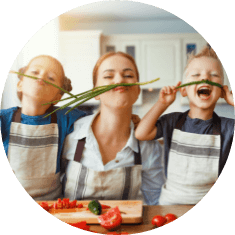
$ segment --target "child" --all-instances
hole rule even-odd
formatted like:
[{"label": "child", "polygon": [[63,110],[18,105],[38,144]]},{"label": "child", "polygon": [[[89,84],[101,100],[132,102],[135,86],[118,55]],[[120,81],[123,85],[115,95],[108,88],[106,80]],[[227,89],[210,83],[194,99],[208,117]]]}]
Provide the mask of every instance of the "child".
[{"label": "child", "polygon": [[41,105],[46,103],[61,99],[63,92],[51,85],[44,82],[46,80],[59,86],[68,91],[72,91],[71,81],[65,77],[64,71],[60,62],[51,56],[41,55],[32,59],[26,67],[22,68],[19,72],[29,75],[38,77],[39,79],[35,80],[31,78],[19,76],[20,80],[17,85],[17,93],[23,108],[16,107],[1,110],[1,126],[4,148],[10,164],[15,174],[19,181],[28,193],[36,200],[51,200],[56,199],[61,196],[62,190],[60,179],[61,163],[60,163],[62,151],[63,143],[66,136],[73,131],[73,123],[80,117],[86,114],[78,110],[74,110],[67,115],[65,115],[66,110],[60,110],[45,119],[46,114],[50,113],[53,109],[52,105]]},{"label": "child", "polygon": [[[217,100],[221,97],[225,99],[228,104],[234,105],[232,95],[229,91],[227,85],[222,88],[204,83],[188,86],[180,88],[181,96],[188,96],[190,109],[184,113],[172,113],[160,116],[174,101],[176,96],[176,90],[174,86],[165,87],[161,89],[159,99],[153,107],[142,120],[138,126],[135,133],[137,139],[142,140],[150,140],[164,137],[164,155],[166,182],[162,188],[159,204],[195,204],[202,199],[214,184],[222,170],[229,154],[232,142],[234,130],[234,120],[223,117],[219,117],[215,114],[214,110]],[[188,82],[204,80],[209,80],[223,85],[223,70],[222,65],[212,48],[205,47],[199,54],[190,58],[184,72],[185,79],[184,80]],[[180,81],[177,85],[179,87]]]}]

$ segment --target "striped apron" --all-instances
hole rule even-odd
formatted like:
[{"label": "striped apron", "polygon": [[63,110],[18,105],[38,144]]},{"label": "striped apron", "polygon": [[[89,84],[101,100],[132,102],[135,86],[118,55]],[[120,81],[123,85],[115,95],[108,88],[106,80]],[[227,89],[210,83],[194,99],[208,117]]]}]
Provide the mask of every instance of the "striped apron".
[{"label": "striped apron", "polygon": [[165,184],[163,185],[159,202],[160,205],[187,204],[196,204],[206,195],[216,181],[218,177],[219,164],[221,140],[220,135],[220,121],[217,115],[213,116],[213,135],[188,133],[180,130],[186,118],[187,114],[186,112],[178,122],[174,130],[169,155],[167,170],[167,179]]},{"label": "striped apron", "polygon": [[68,162],[65,176],[63,180],[64,195],[66,198],[70,198],[70,200],[90,200],[94,199],[105,200],[132,200],[136,199],[139,195],[141,184],[141,176],[142,166],[139,142],[138,145],[139,150],[138,153],[134,152],[134,166],[130,167],[119,168],[113,169],[106,171],[96,171],[83,166],[80,162],[82,155],[85,143],[85,138],[78,141],[77,147],[75,153],[74,160]]},{"label": "striped apron", "polygon": [[28,194],[36,200],[51,200],[56,199],[61,196],[62,188],[60,181],[60,172],[56,173],[58,146],[58,127],[55,112],[51,119],[51,124],[45,125],[29,125],[21,123],[21,109],[18,109],[13,116],[13,122],[11,123],[8,156],[9,162],[17,178],[28,193]]}]

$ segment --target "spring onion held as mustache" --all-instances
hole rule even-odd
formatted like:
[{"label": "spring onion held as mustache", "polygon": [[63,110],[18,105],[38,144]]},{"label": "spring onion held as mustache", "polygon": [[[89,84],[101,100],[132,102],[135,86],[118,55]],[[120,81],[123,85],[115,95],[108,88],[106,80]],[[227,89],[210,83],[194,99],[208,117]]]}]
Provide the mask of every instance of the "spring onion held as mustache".
[{"label": "spring onion held as mustache", "polygon": [[221,84],[209,81],[210,80],[203,80],[199,81],[196,81],[188,83],[183,84],[179,86],[175,87],[175,89],[179,89],[179,88],[191,85],[200,84],[205,83],[211,85],[216,86],[220,88],[224,87],[221,85]]},{"label": "spring onion held as mustache", "polygon": [[[73,104],[76,104],[66,112],[66,114],[70,112],[77,107],[87,101],[103,93],[115,88],[119,86],[125,86],[144,85],[149,84],[155,82],[159,80],[161,78],[157,78],[150,81],[145,82],[129,83],[123,83],[108,85],[103,86],[99,86],[87,91],[74,95],[58,86],[45,80],[43,81],[61,90],[65,93],[69,94],[71,96],[64,99],[58,100],[44,104],[42,105],[46,105],[55,103],[67,100],[73,98],[73,100],[66,104],[56,109],[52,112],[49,114],[44,117],[46,117],[57,111],[61,109],[63,109]],[[22,76],[28,77],[34,79],[38,79],[37,77],[26,75],[18,72],[12,71],[11,72],[11,73],[15,73]]]}]

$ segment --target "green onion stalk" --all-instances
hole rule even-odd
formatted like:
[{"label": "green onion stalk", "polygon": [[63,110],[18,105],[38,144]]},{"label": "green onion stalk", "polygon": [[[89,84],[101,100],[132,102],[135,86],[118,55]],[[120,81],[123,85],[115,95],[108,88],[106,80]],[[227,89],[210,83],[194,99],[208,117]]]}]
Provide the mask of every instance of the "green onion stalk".
[{"label": "green onion stalk", "polygon": [[[161,78],[157,78],[150,81],[145,82],[129,83],[123,83],[108,85],[103,86],[99,86],[87,91],[74,95],[73,94],[54,84],[48,81],[44,80],[43,79],[44,82],[53,86],[59,89],[65,93],[66,93],[71,96],[70,97],[50,102],[44,104],[42,105],[46,105],[56,103],[70,99],[74,98],[73,99],[73,100],[66,104],[56,109],[52,112],[45,116],[46,117],[57,111],[61,109],[63,109],[74,104],[76,104],[66,112],[66,114],[70,112],[77,107],[87,101],[103,93],[115,88],[119,86],[125,86],[144,85],[149,84],[155,82],[159,80]],[[11,71],[11,73],[15,73],[16,74],[34,79],[39,79],[36,77],[32,76],[21,73],[15,71]]]},{"label": "green onion stalk", "polygon": [[179,88],[191,85],[200,84],[205,83],[211,85],[216,86],[220,88],[224,87],[220,84],[218,83],[216,83],[208,80],[204,80],[204,79],[200,81],[189,82],[191,83],[186,83],[176,87],[175,89],[179,89]]},{"label": "green onion stalk", "polygon": [[[73,100],[62,106],[56,109],[52,112],[49,114],[44,117],[46,117],[59,110],[75,104],[75,105],[66,112],[66,114],[70,112],[74,109],[80,105],[93,98],[103,93],[115,88],[119,86],[125,86],[144,85],[149,84],[157,81],[161,78],[157,78],[150,81],[145,82],[129,83],[123,83],[108,85],[103,86],[99,86],[87,91],[74,95],[73,94],[54,84],[48,81],[44,80],[44,82],[53,86],[70,95],[70,97],[42,104],[45,105],[56,103],[67,100],[73,98]],[[221,84],[209,81],[210,80],[203,80],[199,81],[196,81],[188,83],[186,83],[176,87],[176,89],[187,86],[192,85],[204,83],[222,88],[223,87]],[[36,77],[13,71],[10,72],[16,74],[34,79],[39,79]]]}]

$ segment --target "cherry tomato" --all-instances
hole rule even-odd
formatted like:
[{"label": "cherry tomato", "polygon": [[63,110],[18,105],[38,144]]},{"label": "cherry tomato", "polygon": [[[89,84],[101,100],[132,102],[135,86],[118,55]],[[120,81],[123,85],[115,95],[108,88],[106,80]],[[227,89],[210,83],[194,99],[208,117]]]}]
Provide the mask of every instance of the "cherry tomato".
[{"label": "cherry tomato", "polygon": [[118,207],[116,207],[111,209],[104,214],[99,216],[98,219],[100,225],[106,229],[111,230],[113,230],[120,226],[122,222],[122,219],[121,214]]},{"label": "cherry tomato", "polygon": [[165,219],[166,217],[167,222],[171,222],[175,220],[176,219],[178,218],[173,214],[169,213],[165,215]]},{"label": "cherry tomato", "polygon": [[157,227],[160,227],[164,225],[167,220],[166,218],[160,215],[155,215],[157,216],[154,216],[152,220],[152,224]]}]

